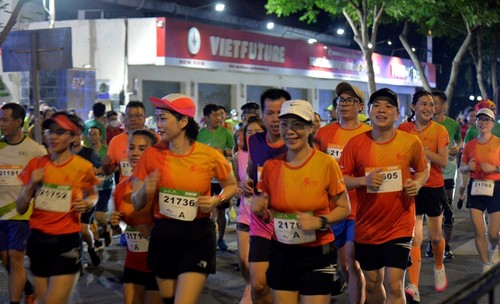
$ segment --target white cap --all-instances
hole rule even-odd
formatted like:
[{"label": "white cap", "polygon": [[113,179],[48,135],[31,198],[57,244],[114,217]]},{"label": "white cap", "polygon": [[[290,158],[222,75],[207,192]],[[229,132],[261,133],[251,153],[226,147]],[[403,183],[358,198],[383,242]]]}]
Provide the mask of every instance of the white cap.
[{"label": "white cap", "polygon": [[491,109],[487,108],[483,108],[478,111],[477,110],[476,117],[477,117],[482,114],[487,116],[495,120],[495,115],[493,111]]},{"label": "white cap", "polygon": [[283,117],[283,116],[292,114],[298,116],[306,121],[311,122],[314,120],[314,112],[311,103],[307,101],[303,100],[289,100],[282,104],[282,105],[279,117]]}]

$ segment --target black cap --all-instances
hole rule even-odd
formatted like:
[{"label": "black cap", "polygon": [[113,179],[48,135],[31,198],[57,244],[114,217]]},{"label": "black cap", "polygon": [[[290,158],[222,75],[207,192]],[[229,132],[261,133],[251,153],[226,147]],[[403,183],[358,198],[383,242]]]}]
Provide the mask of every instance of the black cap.
[{"label": "black cap", "polygon": [[240,108],[242,110],[242,114],[259,114],[260,112],[260,107],[257,103],[253,102],[249,102],[245,104]]},{"label": "black cap", "polygon": [[376,91],[370,96],[369,101],[369,105],[381,97],[383,97],[387,99],[390,103],[396,107],[399,107],[399,98],[397,94],[393,91],[387,88],[383,88]]}]

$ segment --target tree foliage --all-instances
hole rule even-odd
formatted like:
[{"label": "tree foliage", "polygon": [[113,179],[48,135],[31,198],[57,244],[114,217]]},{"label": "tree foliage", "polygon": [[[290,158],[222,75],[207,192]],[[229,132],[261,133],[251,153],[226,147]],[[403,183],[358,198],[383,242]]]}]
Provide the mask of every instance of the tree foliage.
[{"label": "tree foliage", "polygon": [[387,0],[383,1],[377,0],[268,0],[266,7],[269,13],[275,13],[278,17],[287,16],[297,13],[302,13],[300,20],[310,23],[315,22],[319,13],[324,11],[334,16],[343,14],[350,26],[354,34],[354,40],[359,46],[364,55],[366,61],[369,93],[374,92],[376,88],[372,57],[373,51],[369,45],[376,45],[378,27],[383,21],[383,15],[386,4],[394,2],[394,0]]}]

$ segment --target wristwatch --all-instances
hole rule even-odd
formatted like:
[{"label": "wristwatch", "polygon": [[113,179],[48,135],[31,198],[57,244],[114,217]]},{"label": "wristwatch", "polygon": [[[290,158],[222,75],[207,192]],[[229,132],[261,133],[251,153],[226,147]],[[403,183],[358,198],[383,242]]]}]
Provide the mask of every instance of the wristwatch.
[{"label": "wristwatch", "polygon": [[322,224],[320,229],[318,230],[323,231],[327,231],[329,228],[329,224],[327,218],[323,216],[319,216],[320,220],[321,220],[321,224]]}]

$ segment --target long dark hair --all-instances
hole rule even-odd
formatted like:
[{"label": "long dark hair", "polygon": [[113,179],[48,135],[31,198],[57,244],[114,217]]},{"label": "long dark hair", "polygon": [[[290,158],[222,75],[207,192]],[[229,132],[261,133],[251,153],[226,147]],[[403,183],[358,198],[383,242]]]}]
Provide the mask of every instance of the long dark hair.
[{"label": "long dark hair", "polygon": [[[429,95],[432,99],[433,95],[431,93],[425,90],[421,90],[416,92],[415,92],[412,98],[412,105],[416,105],[416,104],[421,97],[424,96]],[[411,110],[412,114],[407,120],[409,122],[413,121],[413,120],[415,116],[415,112],[412,108]]]}]

